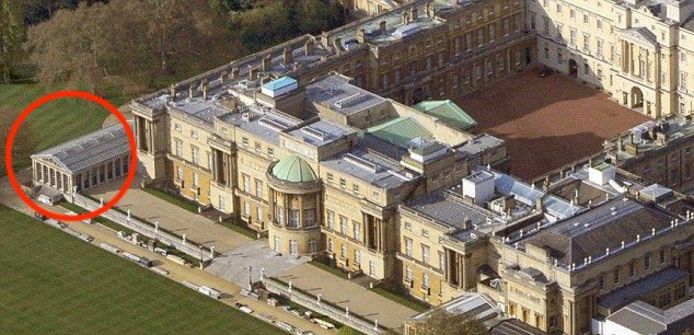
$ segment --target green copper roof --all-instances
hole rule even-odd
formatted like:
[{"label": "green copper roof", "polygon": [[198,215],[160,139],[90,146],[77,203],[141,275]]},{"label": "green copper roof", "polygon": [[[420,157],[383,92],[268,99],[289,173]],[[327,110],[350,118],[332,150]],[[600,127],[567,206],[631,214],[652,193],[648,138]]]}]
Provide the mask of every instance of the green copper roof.
[{"label": "green copper roof", "polygon": [[414,120],[408,117],[398,117],[398,118],[387,121],[366,130],[373,135],[384,140],[394,143],[402,147],[406,147],[407,142],[416,138],[432,139],[433,135],[421,125]]},{"label": "green copper roof", "polygon": [[317,180],[317,177],[310,165],[296,155],[292,155],[282,158],[272,169],[272,175],[281,180],[292,182],[311,182]]},{"label": "green copper roof", "polygon": [[413,106],[415,108],[425,113],[439,118],[443,122],[450,126],[459,129],[466,130],[476,126],[478,123],[451,100],[440,100],[438,101],[425,101]]}]

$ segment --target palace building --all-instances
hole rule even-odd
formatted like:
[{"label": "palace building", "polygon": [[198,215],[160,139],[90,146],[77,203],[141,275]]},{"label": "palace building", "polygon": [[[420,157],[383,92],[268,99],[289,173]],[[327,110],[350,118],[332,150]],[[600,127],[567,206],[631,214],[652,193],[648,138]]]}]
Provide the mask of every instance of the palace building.
[{"label": "palace building", "polygon": [[[638,299],[664,312],[688,299],[693,266],[694,203],[688,194],[692,186],[690,96],[686,88],[688,61],[689,18],[694,10],[689,1],[662,0],[614,2],[606,0],[574,1],[551,0],[411,1],[398,6],[397,1],[351,1],[373,15],[317,36],[305,35],[131,101],[132,125],[137,137],[138,171],[148,184],[173,192],[217,213],[219,219],[238,222],[266,237],[269,248],[283,254],[330,258],[334,265],[353,275],[366,275],[387,285],[400,286],[411,296],[435,306],[496,306],[500,311],[485,314],[514,319],[496,332],[521,322],[540,332],[583,334]],[[652,116],[669,118],[649,122],[606,142],[603,150],[593,156],[561,168],[529,183],[506,173],[511,163],[504,140],[476,131],[477,122],[450,100],[542,63],[610,93],[615,100]],[[67,192],[79,192],[127,173],[127,139],[117,128],[105,129],[32,156],[35,183]],[[405,333],[415,335],[423,316],[407,323]]]}]

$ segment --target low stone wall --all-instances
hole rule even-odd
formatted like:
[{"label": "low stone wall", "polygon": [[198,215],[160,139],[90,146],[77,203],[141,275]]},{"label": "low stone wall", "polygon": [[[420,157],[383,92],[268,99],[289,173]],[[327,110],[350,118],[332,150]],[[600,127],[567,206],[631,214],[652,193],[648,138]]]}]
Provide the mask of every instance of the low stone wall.
[{"label": "low stone wall", "polygon": [[296,303],[348,326],[365,334],[372,335],[388,334],[391,333],[388,328],[378,325],[362,316],[352,312],[347,313],[345,309],[324,300],[319,301],[317,296],[311,294],[294,287],[290,288],[288,283],[276,278],[265,278],[263,282],[266,288],[273,293],[287,298]]},{"label": "low stone wall", "polygon": [[[162,243],[167,244],[188,255],[204,262],[213,259],[215,253],[208,248],[189,241],[183,241],[182,237],[176,235],[155,227],[150,223],[128,215],[114,209],[110,209],[101,215],[101,216],[149,238],[161,241]],[[65,195],[66,199],[72,200],[72,203],[88,210],[94,210],[101,207],[101,203],[90,198],[79,194],[73,194],[71,195]]]}]

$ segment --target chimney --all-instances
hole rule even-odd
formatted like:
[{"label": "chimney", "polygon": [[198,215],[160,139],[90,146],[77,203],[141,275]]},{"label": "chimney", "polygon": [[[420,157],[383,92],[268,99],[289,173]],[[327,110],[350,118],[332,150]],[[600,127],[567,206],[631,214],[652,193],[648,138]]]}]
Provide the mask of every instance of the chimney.
[{"label": "chimney", "polygon": [[283,56],[284,62],[287,66],[293,62],[293,56],[292,49],[290,48],[285,48],[283,52]]},{"label": "chimney", "polygon": [[336,38],[333,40],[333,44],[335,48],[338,55],[341,54],[342,51],[344,51],[344,47],[343,49],[341,38]]},{"label": "chimney", "polygon": [[191,83],[188,88],[189,92],[189,98],[193,98],[194,97],[195,89],[195,83]]},{"label": "chimney", "polygon": [[201,84],[201,88],[203,96],[203,100],[207,100],[208,96],[208,82],[206,78]]},{"label": "chimney", "polygon": [[426,10],[428,18],[433,16],[433,9],[432,2],[429,0],[426,4]]},{"label": "chimney", "polygon": [[304,55],[308,56],[312,54],[314,50],[314,42],[311,40],[307,40],[304,45]]},{"label": "chimney", "polygon": [[172,84],[170,87],[170,94],[172,101],[175,100],[176,96],[176,84]]},{"label": "chimney", "polygon": [[252,80],[256,80],[258,76],[258,68],[251,68],[249,72],[249,79]]},{"label": "chimney", "polygon": [[229,75],[227,71],[223,71],[220,76],[219,80],[222,84],[227,80],[228,76]]},{"label": "chimney", "polygon": [[618,152],[622,152],[624,150],[622,137],[620,136],[618,136],[617,141],[617,148]]},{"label": "chimney", "polygon": [[463,220],[463,224],[462,229],[465,230],[471,229],[472,227],[471,219],[469,217],[465,216]]},{"label": "chimney", "polygon": [[234,67],[233,69],[232,67],[231,78],[232,80],[237,79],[240,73],[240,69],[238,67]]},{"label": "chimney", "polygon": [[386,21],[381,21],[380,24],[380,32],[381,34],[385,34],[386,33],[387,25]]},{"label": "chimney", "polygon": [[272,60],[272,56],[270,55],[268,55],[264,57],[262,61],[262,71],[264,72],[268,72],[271,70]]},{"label": "chimney", "polygon": [[411,17],[412,21],[416,21],[418,18],[418,9],[415,7],[413,7],[411,11]]},{"label": "chimney", "polygon": [[366,42],[366,32],[364,28],[360,28],[357,32],[356,37],[358,43],[362,44]]},{"label": "chimney", "polygon": [[403,11],[402,14],[402,24],[404,25],[408,24],[410,19],[409,18],[409,13],[407,11]]},{"label": "chimney", "polygon": [[330,45],[329,44],[329,37],[328,32],[323,31],[321,35],[321,43],[323,47],[327,49]]}]

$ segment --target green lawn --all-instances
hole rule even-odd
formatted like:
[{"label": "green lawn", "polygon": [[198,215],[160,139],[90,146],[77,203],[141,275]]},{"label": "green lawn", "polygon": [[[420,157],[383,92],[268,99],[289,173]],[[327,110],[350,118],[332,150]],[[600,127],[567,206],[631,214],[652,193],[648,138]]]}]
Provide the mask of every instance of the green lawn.
[{"label": "green lawn", "polygon": [[0,293],[0,334],[56,333],[67,334],[283,334],[280,330],[221,303],[208,298],[168,279],[164,278],[134,264],[38,222],[27,216],[0,205]]},{"label": "green lawn", "polygon": [[[36,138],[37,151],[51,147],[70,139],[86,134],[100,128],[104,120],[110,113],[96,104],[90,102],[74,99],[61,99],[47,104],[38,109],[28,117],[22,128],[29,127]],[[57,90],[66,89],[65,85],[55,84],[32,83],[28,81],[14,84],[0,84],[0,113],[12,113],[12,119],[18,115],[33,101],[43,95]],[[113,105],[117,107],[125,103],[128,99],[114,92],[111,96],[105,96]],[[15,169],[26,167],[30,164],[29,157],[15,157]],[[5,175],[4,164],[0,168],[0,176]]]}]

